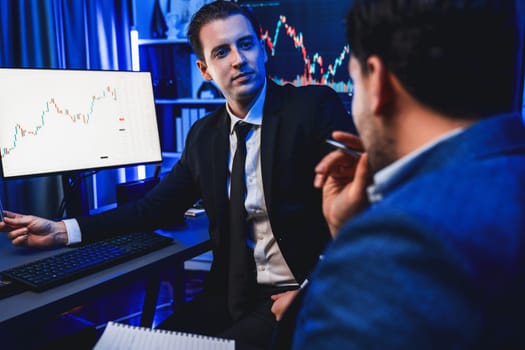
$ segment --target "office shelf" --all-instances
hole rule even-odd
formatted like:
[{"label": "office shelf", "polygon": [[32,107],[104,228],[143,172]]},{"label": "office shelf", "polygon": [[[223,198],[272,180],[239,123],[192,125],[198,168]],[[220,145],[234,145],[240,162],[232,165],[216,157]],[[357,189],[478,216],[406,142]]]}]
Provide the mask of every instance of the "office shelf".
[{"label": "office shelf", "polygon": [[155,102],[157,104],[166,104],[186,106],[197,106],[195,107],[204,106],[219,106],[225,103],[225,99],[207,99],[185,98],[179,98],[175,99],[156,99]]},{"label": "office shelf", "polygon": [[186,39],[174,39],[166,38],[164,39],[139,39],[138,42],[139,45],[155,45],[159,44],[164,45],[178,45],[182,44],[189,45],[189,41]]}]

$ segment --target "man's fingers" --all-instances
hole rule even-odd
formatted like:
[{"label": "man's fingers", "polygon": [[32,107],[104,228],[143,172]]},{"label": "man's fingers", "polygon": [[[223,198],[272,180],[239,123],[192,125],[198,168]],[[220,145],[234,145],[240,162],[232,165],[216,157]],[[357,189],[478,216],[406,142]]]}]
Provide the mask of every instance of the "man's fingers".
[{"label": "man's fingers", "polygon": [[22,228],[15,229],[7,233],[7,237],[14,242],[17,238],[23,236],[27,236],[28,232],[27,228],[26,227],[22,227]]},{"label": "man's fingers", "polygon": [[317,173],[314,178],[314,188],[318,188],[319,189],[323,187],[326,180],[326,176],[325,175],[321,173]]},{"label": "man's fingers", "polygon": [[12,227],[20,227],[29,225],[33,219],[33,217],[28,215],[23,215],[23,216],[14,214],[16,215],[12,216],[6,216],[5,219],[6,224],[7,224]]},{"label": "man's fingers", "polygon": [[336,150],[327,154],[327,155],[322,158],[320,162],[316,165],[315,170],[316,173],[325,173],[330,171],[331,167],[339,161],[345,158],[345,156],[343,153]]},{"label": "man's fingers", "polygon": [[314,187],[321,189],[325,185],[328,178],[332,178],[339,182],[340,181],[352,181],[358,159],[350,155],[348,155],[338,151],[334,151],[326,155],[318,164],[315,169]]},{"label": "man's fingers", "polygon": [[353,168],[357,159],[349,155],[347,155],[339,151],[333,151],[325,156],[317,165],[314,171],[318,174],[322,174],[325,176],[348,176],[350,172],[353,172]]},{"label": "man's fingers", "polygon": [[12,244],[15,246],[27,246],[28,242],[28,235],[26,234],[24,235],[18,235],[16,238],[12,239]]},{"label": "man's fingers", "polygon": [[357,188],[364,189],[368,184],[369,179],[368,158],[368,154],[364,153],[361,158],[360,158],[356,167],[356,169],[354,179],[354,184]]},{"label": "man's fingers", "polygon": [[13,219],[20,215],[14,212],[9,211],[4,209],[4,217],[8,218],[12,218]]},{"label": "man's fingers", "polygon": [[340,131],[335,131],[331,134],[334,139],[343,143],[352,149],[363,152],[364,148],[362,142],[359,137],[351,133]]}]

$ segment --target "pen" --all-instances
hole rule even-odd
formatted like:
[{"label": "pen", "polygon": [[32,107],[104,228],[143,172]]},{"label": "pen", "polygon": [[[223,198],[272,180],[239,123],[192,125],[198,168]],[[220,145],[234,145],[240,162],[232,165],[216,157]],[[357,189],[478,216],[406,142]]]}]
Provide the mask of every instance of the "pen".
[{"label": "pen", "polygon": [[360,158],[363,153],[364,152],[354,150],[349,148],[344,144],[340,142],[331,139],[327,139],[326,142],[336,148],[344,152],[344,153]]}]

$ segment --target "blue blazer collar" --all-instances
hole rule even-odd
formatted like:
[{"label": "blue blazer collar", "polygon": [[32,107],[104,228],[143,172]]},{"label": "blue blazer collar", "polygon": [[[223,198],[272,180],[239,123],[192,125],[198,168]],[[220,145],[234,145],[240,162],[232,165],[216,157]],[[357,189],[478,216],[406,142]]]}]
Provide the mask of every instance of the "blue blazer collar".
[{"label": "blue blazer collar", "polygon": [[388,182],[387,186],[379,191],[383,196],[414,177],[445,167],[454,166],[460,166],[472,160],[517,152],[525,152],[525,128],[523,120],[519,113],[505,114],[488,117],[475,123],[460,133],[439,143],[414,159],[404,170],[404,174],[395,179],[395,181]]}]

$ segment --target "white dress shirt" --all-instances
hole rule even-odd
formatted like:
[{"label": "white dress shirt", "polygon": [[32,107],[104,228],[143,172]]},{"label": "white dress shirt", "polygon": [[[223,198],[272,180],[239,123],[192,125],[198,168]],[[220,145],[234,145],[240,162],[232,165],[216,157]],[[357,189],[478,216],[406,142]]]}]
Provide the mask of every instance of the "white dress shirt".
[{"label": "white dress shirt", "polygon": [[[246,117],[242,119],[235,116],[227,105],[227,111],[231,119],[230,132],[230,145],[229,168],[231,174],[233,159],[236,150],[237,140],[234,127],[237,122],[242,121],[253,125],[246,138],[246,145],[247,151],[245,168],[247,192],[245,207],[253,225],[253,236],[251,240],[257,272],[257,282],[261,284],[279,286],[298,285],[280,250],[273,234],[268,215],[264,196],[260,151],[261,129],[266,91],[266,83]],[[230,180],[228,180],[228,194],[230,189]]]}]

